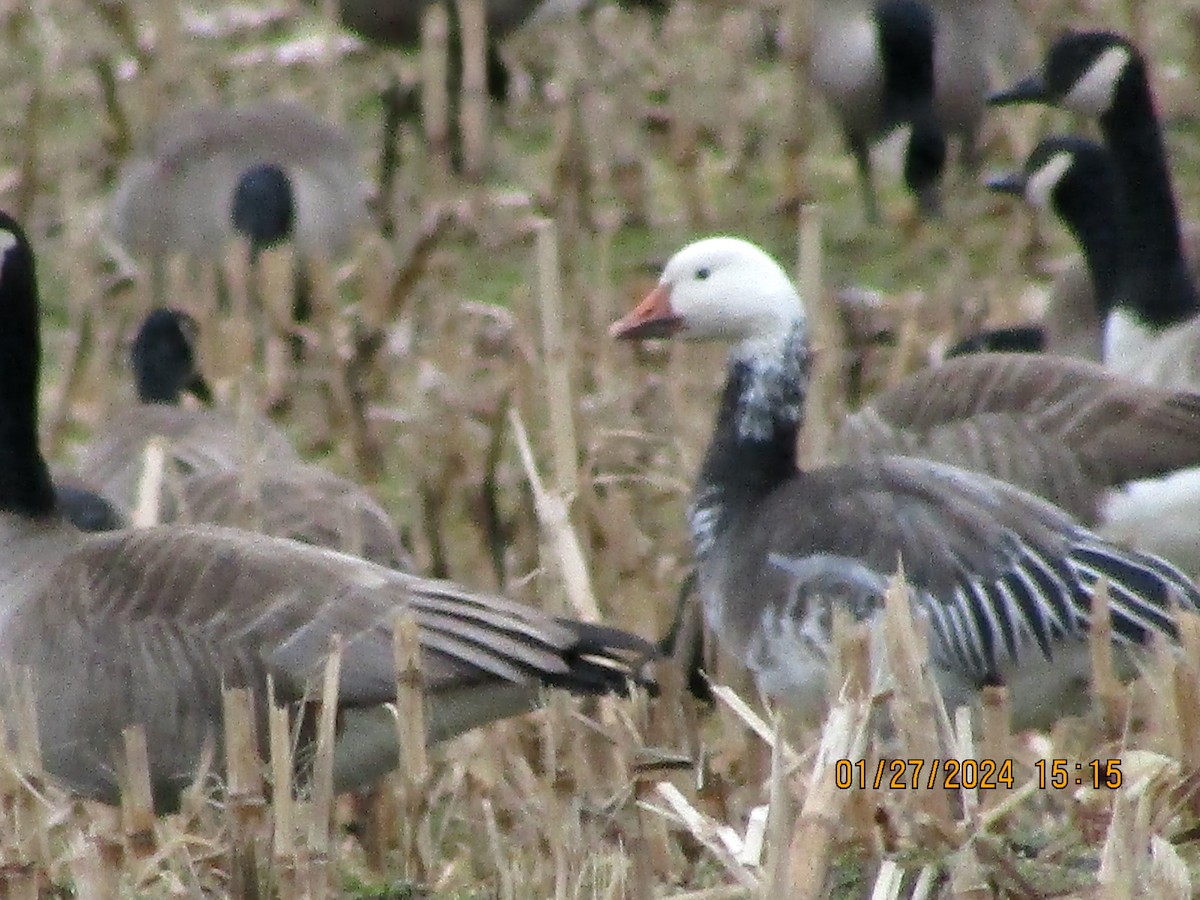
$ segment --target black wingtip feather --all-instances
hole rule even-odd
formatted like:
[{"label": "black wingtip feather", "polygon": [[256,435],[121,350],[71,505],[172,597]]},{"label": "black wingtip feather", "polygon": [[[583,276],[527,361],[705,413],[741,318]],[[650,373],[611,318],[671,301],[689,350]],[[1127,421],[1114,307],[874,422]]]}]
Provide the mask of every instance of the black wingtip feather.
[{"label": "black wingtip feather", "polygon": [[629,694],[631,684],[644,688],[652,694],[658,693],[652,665],[661,655],[655,644],[629,632],[607,626],[559,618],[556,622],[571,629],[576,639],[575,643],[562,654],[569,669],[564,673],[542,673],[543,684],[583,694],[597,694],[614,693],[625,697]]},{"label": "black wingtip feather", "polygon": [[1200,609],[1200,590],[1181,572],[1158,558],[1141,553],[1104,546],[1080,546],[1073,549],[1071,559],[1081,575],[1093,583],[1102,578],[1108,581],[1114,630],[1119,637],[1140,644],[1145,642],[1153,630],[1177,640],[1177,630],[1172,613],[1173,604],[1192,610]]}]

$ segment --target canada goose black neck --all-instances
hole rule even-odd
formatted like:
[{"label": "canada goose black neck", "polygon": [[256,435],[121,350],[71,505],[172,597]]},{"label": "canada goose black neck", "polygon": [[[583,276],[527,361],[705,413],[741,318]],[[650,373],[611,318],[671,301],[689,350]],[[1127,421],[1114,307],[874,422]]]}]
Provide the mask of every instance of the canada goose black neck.
[{"label": "canada goose black neck", "polygon": [[279,245],[291,236],[295,220],[295,202],[291,180],[282,167],[273,163],[261,163],[247,168],[240,177],[235,188],[232,207],[232,219],[235,229],[246,238],[254,254]]},{"label": "canada goose black neck", "polygon": [[1081,138],[1064,137],[1047,139],[1036,148],[1027,167],[1036,171],[1044,162],[1052,161],[1057,153],[1064,153],[1068,168],[1051,192],[1051,201],[1058,216],[1071,232],[1079,246],[1091,279],[1097,308],[1105,316],[1121,301],[1135,303],[1138,296],[1129,264],[1137,249],[1135,238],[1121,225],[1127,220],[1120,201],[1120,182],[1110,155],[1103,147]]},{"label": "canada goose black neck", "polygon": [[897,106],[898,119],[915,108],[932,107],[934,87],[934,48],[935,30],[932,12],[926,4],[915,0],[882,0],[876,5],[874,13],[880,44],[880,52],[887,102]]},{"label": "canada goose black neck", "polygon": [[936,25],[932,9],[922,0],[878,0],[873,11],[878,38],[883,80],[883,95],[886,120],[890,123],[909,123],[911,128],[903,165],[904,182],[916,199],[922,215],[936,216],[940,209],[939,184],[945,168],[947,152],[946,133],[935,110],[935,43]]},{"label": "canada goose black neck", "polygon": [[993,96],[993,102],[1002,104],[1033,101],[1057,104],[1081,114],[1096,116],[1119,175],[1125,226],[1132,237],[1125,279],[1131,303],[1127,310],[1146,326],[1158,330],[1180,323],[1200,311],[1196,288],[1187,272],[1167,156],[1145,61],[1134,45],[1118,34],[1101,31],[1069,32],[1057,40],[1049,50],[1042,73]]},{"label": "canada goose black neck", "polygon": [[205,404],[211,403],[212,398],[209,386],[198,370],[194,344],[197,325],[189,315],[173,309],[159,308],[151,311],[141,325],[130,349],[130,362],[133,372],[139,401],[146,404],[178,405],[184,393],[190,393]]},{"label": "canada goose black neck", "polygon": [[48,469],[38,447],[38,393],[41,358],[38,291],[33,251],[23,230],[8,214],[0,212],[0,301],[4,325],[0,329],[0,510],[31,516],[48,516],[56,509],[55,495]]},{"label": "canada goose black neck", "polygon": [[1130,297],[1146,300],[1133,310],[1145,324],[1158,328],[1170,327],[1194,316],[1200,309],[1200,299],[1188,273],[1181,247],[1181,235],[1165,146],[1143,57],[1129,44],[1130,59],[1116,85],[1111,105],[1098,119],[1122,177],[1129,234],[1137,241],[1129,257],[1127,276],[1130,280]]}]

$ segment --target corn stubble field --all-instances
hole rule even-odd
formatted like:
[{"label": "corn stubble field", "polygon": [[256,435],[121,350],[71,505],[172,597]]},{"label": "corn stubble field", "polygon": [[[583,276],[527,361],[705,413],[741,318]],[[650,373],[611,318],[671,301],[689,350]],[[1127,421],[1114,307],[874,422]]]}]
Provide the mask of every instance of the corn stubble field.
[{"label": "corn stubble field", "polygon": [[[801,77],[807,2],[783,13],[781,51],[765,55],[755,4],[678,2],[664,22],[606,7],[589,21],[527,30],[504,48],[520,72],[510,105],[491,117],[484,178],[454,177],[414,125],[404,130],[392,210],[396,237],[364,232],[353,254],[320,273],[311,370],[295,374],[283,423],[308,454],[365,483],[407,529],[422,570],[577,616],[597,605],[605,621],[657,638],[667,630],[690,555],[683,510],[710,428],[724,363],[720,348],[613,345],[605,328],[645,291],[665,258],[691,238],[717,231],[749,236],[785,260],[810,259],[801,281],[833,370],[857,353],[831,312],[837,290],[854,285],[877,291],[899,341],[862,351],[870,378],[882,385],[921,364],[936,341],[1028,316],[1068,249],[1063,234],[955,172],[941,223],[915,221],[895,171],[881,171],[885,224],[868,228],[835,125]],[[720,688],[713,707],[692,700],[675,666],[660,667],[660,696],[584,703],[554,696],[543,711],[477,731],[424,753],[410,746],[404,768],[370,798],[291,797],[285,721],[264,774],[238,734],[242,696],[230,694],[230,791],[222,801],[193,795],[179,814],[155,821],[133,774],[122,811],[73,801],[40,778],[29,723],[0,766],[0,892],[7,896],[689,897],[830,896],[1182,897],[1199,885],[1200,676],[1195,667],[1163,651],[1129,692],[1111,679],[1102,624],[1095,645],[1096,709],[1041,736],[1010,734],[1001,691],[988,695],[978,728],[961,716],[934,730],[939,710],[919,671],[921,647],[899,585],[889,598],[893,694],[899,757],[1015,760],[1013,786],[990,790],[837,789],[830,759],[863,757],[869,781],[881,750],[867,734],[865,640],[845,627],[841,668],[849,687],[820,729],[803,729],[774,712],[728,659],[709,667]],[[47,448],[61,460],[112,405],[131,402],[124,350],[132,326],[153,301],[148,277],[112,259],[102,219],[116,171],[155,116],[187,104],[293,98],[344,124],[360,146],[365,174],[378,165],[379,91],[397,72],[414,80],[420,60],[346,44],[315,10],[287,4],[45,1],[2,5],[0,204],[26,222],[40,258],[47,350],[42,416]],[[1058,26],[1085,21],[1132,31],[1152,54],[1183,208],[1200,208],[1200,34],[1180,3],[1025,0],[1033,41],[1013,66],[1027,69]],[[168,267],[164,297],[200,319],[205,368],[226,396],[266,397],[258,379],[237,377],[254,348],[248,315],[215,318],[213,268],[181,261]],[[984,166],[1010,166],[1060,114],[1018,109],[988,118]],[[1038,790],[1032,763],[1122,759],[1122,788]],[[825,429],[848,398],[824,389],[805,451],[819,457]],[[286,258],[265,266],[264,296],[287,308]],[[236,300],[247,292],[245,261],[234,254],[220,264]],[[1200,660],[1200,626],[1185,627],[1186,660]],[[412,689],[400,690],[401,721],[411,720]]]}]

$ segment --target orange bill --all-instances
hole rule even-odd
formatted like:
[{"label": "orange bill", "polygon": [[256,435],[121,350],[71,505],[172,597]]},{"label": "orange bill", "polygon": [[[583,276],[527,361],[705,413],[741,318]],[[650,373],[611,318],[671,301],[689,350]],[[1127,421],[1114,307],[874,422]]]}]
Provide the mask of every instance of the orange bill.
[{"label": "orange bill", "polygon": [[610,327],[610,336],[620,339],[660,338],[668,337],[680,329],[682,322],[671,306],[669,285],[659,284],[629,313]]}]

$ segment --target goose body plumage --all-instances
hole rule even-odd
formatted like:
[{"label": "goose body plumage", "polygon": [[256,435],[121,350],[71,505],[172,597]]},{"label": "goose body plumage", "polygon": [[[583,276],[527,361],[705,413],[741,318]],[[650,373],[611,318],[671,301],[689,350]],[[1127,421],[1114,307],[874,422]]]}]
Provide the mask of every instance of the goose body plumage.
[{"label": "goose body plumage", "polygon": [[[147,731],[151,784],[159,811],[173,808],[208,744],[221,749],[221,686],[245,685],[255,693],[258,729],[263,733],[268,676],[279,700],[299,713],[316,689],[332,636],[341,634],[340,729],[334,764],[338,790],[364,785],[398,763],[395,737],[370,716],[394,697],[392,630],[398,616],[411,614],[418,626],[431,741],[537,705],[544,685],[594,693],[624,689],[647,647],[640,639],[618,630],[553,618],[509,600],[398,572],[340,553],[270,536],[215,526],[167,526],[84,535],[57,514],[52,485],[37,445],[37,393],[40,353],[37,288],[32,249],[17,222],[0,213],[0,492],[0,702],[7,722],[30,673],[44,764],[49,774],[79,793],[112,803],[118,799],[124,728],[137,723]],[[369,743],[357,741],[360,727]]]},{"label": "goose body plumage", "polygon": [[929,623],[931,665],[949,705],[971,702],[980,686],[1008,683],[1016,727],[1045,723],[1070,710],[1088,679],[1086,644],[1094,584],[1107,578],[1115,640],[1122,653],[1143,644],[1152,633],[1176,637],[1171,603],[1200,607],[1200,593],[1184,574],[1157,558],[1110,544],[1040,498],[998,480],[935,462],[893,456],[804,470],[797,469],[795,447],[802,419],[810,358],[801,303],[787,274],[764,251],[740,239],[721,237],[697,241],[668,261],[657,288],[612,330],[619,337],[672,336],[727,340],[734,344],[717,423],[696,486],[689,518],[696,555],[699,594],[715,635],[754,672],[764,688],[810,711],[826,696],[833,607],[846,608],[857,620],[877,622],[885,586],[900,565],[914,592],[917,613]]},{"label": "goose body plumage", "polygon": [[1200,464],[1200,395],[1148,386],[1117,375],[1096,363],[1048,355],[1020,353],[984,353],[958,357],[916,373],[879,394],[845,420],[840,429],[838,445],[842,458],[862,459],[891,454],[920,457],[990,475],[1046,499],[1088,525],[1097,524],[1113,488]]}]

